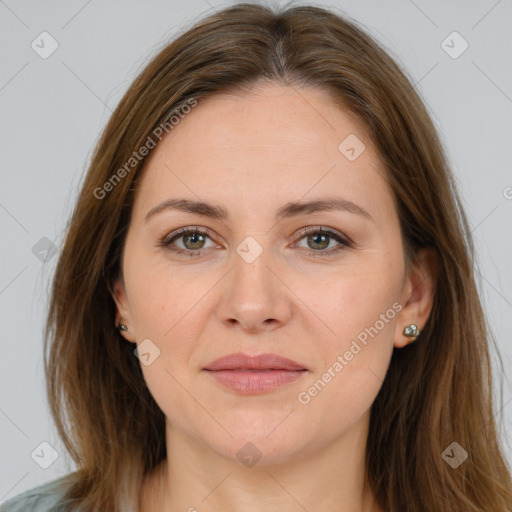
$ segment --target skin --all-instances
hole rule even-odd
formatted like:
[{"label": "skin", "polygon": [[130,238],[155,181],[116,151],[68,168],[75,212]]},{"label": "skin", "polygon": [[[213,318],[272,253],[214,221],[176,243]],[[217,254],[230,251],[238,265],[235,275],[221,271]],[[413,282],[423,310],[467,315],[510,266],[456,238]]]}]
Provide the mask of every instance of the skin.
[{"label": "skin", "polygon": [[[393,347],[402,347],[411,341],[401,331],[412,322],[423,328],[432,307],[434,266],[430,254],[423,249],[411,265],[405,265],[398,215],[383,169],[363,127],[338,107],[324,90],[258,84],[249,94],[212,96],[202,100],[157,146],[148,158],[136,196],[122,259],[123,278],[114,283],[117,320],[129,326],[123,336],[133,344],[149,338],[161,352],[151,365],[140,365],[147,385],[166,417],[167,459],[146,477],[141,494],[141,511],[274,511],[293,510],[353,512],[380,511],[364,481],[364,460],[370,409],[387,371]],[[238,351],[250,354],[275,353],[302,363],[309,369],[299,380],[262,395],[242,396],[223,387],[202,369],[216,358]],[[298,403],[298,394],[309,389],[365,329],[372,325],[397,302],[402,308],[362,349],[308,404]],[[368,211],[373,219],[346,211],[320,211],[278,221],[273,217],[278,208],[291,201],[306,201],[336,196],[353,202]],[[168,209],[145,221],[145,216],[153,207],[172,197],[216,203],[229,210],[229,219],[220,220]],[[191,252],[203,247],[199,256],[178,255],[158,245],[159,239],[182,227],[208,228],[212,236],[199,239],[176,238],[173,246]],[[323,241],[297,233],[306,226],[323,227],[352,240],[354,245],[326,256],[328,250],[341,245],[334,237]],[[355,134],[367,147],[357,159],[350,162],[337,146],[350,134]],[[254,238],[264,251],[249,265],[235,250],[248,235]],[[236,455],[247,442],[252,442],[263,456],[252,468],[245,466]]]}]

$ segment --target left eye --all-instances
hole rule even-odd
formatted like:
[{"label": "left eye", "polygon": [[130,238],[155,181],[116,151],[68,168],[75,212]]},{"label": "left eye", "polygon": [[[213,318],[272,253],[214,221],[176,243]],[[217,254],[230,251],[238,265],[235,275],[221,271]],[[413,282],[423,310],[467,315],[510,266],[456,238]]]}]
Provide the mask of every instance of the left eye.
[{"label": "left eye", "polygon": [[[333,232],[325,231],[321,228],[316,228],[312,229],[306,230],[301,233],[303,235],[300,240],[306,239],[309,249],[317,245],[316,249],[322,249],[320,250],[312,250],[311,253],[331,253],[339,250],[345,247],[351,247],[350,243],[339,235]],[[329,246],[332,240],[339,242],[337,245],[326,250]]]}]

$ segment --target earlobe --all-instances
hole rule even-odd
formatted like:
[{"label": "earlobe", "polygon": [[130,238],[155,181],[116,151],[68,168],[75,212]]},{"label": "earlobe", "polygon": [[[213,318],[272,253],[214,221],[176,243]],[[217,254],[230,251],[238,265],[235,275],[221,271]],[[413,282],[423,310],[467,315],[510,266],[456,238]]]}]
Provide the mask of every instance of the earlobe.
[{"label": "earlobe", "polygon": [[435,291],[435,285],[437,277],[437,267],[436,254],[432,248],[423,248],[417,251],[409,267],[407,276],[404,283],[402,299],[403,308],[397,317],[397,321],[395,335],[395,347],[401,348],[416,340],[427,321],[430,315],[432,309]]},{"label": "earlobe", "polygon": [[116,306],[116,313],[113,328],[117,329],[122,336],[128,341],[136,343],[130,328],[131,320],[128,300],[122,278],[118,278],[113,284],[113,287],[111,293]]}]

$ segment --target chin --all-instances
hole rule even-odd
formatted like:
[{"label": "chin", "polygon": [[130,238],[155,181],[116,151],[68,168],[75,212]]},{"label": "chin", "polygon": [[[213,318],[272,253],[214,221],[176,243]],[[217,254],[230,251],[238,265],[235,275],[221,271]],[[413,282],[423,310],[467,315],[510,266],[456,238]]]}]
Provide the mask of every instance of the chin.
[{"label": "chin", "polygon": [[249,469],[255,466],[260,467],[267,467],[287,463],[300,458],[303,447],[301,442],[290,438],[284,439],[278,435],[274,440],[264,436],[260,437],[252,436],[248,432],[248,436],[238,436],[234,439],[230,439],[229,443],[223,443],[220,445],[214,445],[210,447],[221,456],[233,463]]},{"label": "chin", "polygon": [[293,422],[293,414],[274,411],[270,414],[242,413],[229,421],[226,417],[220,422],[233,437],[223,431],[212,438],[211,431],[205,434],[203,440],[212,450],[230,461],[250,468],[252,463],[261,466],[270,466],[287,462],[300,457],[308,444],[305,428],[297,428],[297,424]]}]

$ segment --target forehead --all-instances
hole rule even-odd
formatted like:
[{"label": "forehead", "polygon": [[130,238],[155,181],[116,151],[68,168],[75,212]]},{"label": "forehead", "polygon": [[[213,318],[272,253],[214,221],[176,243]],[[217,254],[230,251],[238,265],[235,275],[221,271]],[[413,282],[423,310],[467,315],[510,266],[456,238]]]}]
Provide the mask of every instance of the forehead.
[{"label": "forehead", "polygon": [[[244,201],[236,207],[250,209],[265,204],[279,206],[284,202],[336,193],[349,200],[369,202],[392,199],[377,155],[361,123],[351,114],[337,105],[327,90],[316,88],[302,88],[269,84],[256,86],[251,92],[236,94],[217,94],[200,100],[158,144],[147,159],[139,185],[135,207],[149,209],[157,202],[172,197],[187,197],[191,199],[215,199],[215,203],[235,204]],[[347,151],[351,145],[357,150],[355,160]]]},{"label": "forehead", "polygon": [[267,84],[256,86],[250,93],[226,94],[218,94],[199,100],[198,106],[180,122],[169,136],[169,150],[179,145],[181,149],[186,150],[192,147],[199,152],[197,158],[204,156],[204,152],[209,152],[211,156],[220,156],[227,151],[233,157],[246,157],[253,154],[257,157],[264,157],[266,152],[275,151],[281,155],[282,160],[297,160],[296,154],[306,153],[312,156],[327,151],[337,150],[342,135],[357,132],[361,139],[367,139],[362,128],[353,116],[337,107],[332,98],[326,90],[317,88],[300,89],[296,87]]}]

